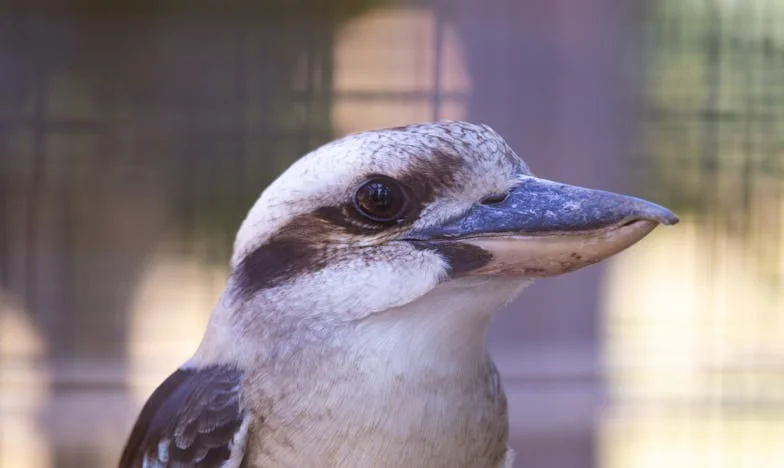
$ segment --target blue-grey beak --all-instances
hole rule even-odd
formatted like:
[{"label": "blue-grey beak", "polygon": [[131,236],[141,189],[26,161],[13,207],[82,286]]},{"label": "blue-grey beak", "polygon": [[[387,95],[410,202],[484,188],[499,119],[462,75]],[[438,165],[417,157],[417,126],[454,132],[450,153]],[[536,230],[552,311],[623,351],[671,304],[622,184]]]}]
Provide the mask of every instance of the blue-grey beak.
[{"label": "blue-grey beak", "polygon": [[474,206],[462,215],[444,223],[408,233],[405,238],[417,242],[427,242],[432,244],[459,242],[481,248],[494,258],[472,274],[547,276],[574,270],[603,259],[637,242],[659,224],[674,225],[679,220],[672,212],[656,204],[634,197],[564,184],[525,175],[503,200]]}]

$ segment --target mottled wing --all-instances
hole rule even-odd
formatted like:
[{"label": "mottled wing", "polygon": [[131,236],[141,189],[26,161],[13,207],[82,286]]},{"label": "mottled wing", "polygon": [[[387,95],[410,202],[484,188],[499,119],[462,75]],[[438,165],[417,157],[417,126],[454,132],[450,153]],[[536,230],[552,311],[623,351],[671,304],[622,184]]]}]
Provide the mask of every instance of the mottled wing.
[{"label": "mottled wing", "polygon": [[243,457],[248,422],[239,405],[239,388],[241,372],[232,367],[216,365],[198,369],[182,367],[165,380],[153,393],[141,411],[124,450],[119,464],[120,468],[193,466],[202,467],[238,466]]}]

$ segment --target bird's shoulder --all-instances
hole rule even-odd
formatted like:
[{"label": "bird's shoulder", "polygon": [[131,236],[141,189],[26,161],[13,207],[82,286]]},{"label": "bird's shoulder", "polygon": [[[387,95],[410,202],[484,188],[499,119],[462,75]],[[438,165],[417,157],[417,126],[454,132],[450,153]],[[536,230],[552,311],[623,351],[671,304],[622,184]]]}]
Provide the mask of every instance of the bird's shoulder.
[{"label": "bird's shoulder", "polygon": [[213,365],[200,368],[181,368],[169,376],[152,394],[142,409],[129,438],[119,464],[120,468],[184,466],[209,467],[239,467],[244,455],[249,416],[240,406],[240,387],[242,372],[229,365]]}]

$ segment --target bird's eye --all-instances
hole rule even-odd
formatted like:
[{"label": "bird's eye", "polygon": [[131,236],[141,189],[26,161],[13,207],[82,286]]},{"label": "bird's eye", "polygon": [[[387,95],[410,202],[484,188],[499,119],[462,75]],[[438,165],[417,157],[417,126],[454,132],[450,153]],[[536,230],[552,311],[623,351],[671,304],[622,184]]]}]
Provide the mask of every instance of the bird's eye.
[{"label": "bird's eye", "polygon": [[376,222],[385,223],[393,223],[402,219],[407,205],[407,196],[405,191],[399,183],[391,178],[383,176],[375,176],[359,186],[354,195],[354,205],[358,212],[364,217]]}]

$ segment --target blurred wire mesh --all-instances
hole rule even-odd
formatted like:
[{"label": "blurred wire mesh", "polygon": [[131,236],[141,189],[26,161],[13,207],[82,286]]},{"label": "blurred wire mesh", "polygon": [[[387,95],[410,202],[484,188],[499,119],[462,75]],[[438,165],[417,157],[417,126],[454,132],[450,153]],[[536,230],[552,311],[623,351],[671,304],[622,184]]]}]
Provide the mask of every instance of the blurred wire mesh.
[{"label": "blurred wire mesh", "polygon": [[[678,209],[683,224],[657,233],[610,264],[534,290],[502,317],[492,344],[506,374],[519,467],[779,467],[784,461],[784,117],[784,4],[771,0],[665,0],[646,6],[611,0],[579,6],[564,0],[424,2],[333,2],[329,8],[315,1],[214,9],[207,1],[162,8],[151,2],[102,7],[90,1],[73,2],[71,11],[0,9],[0,220],[0,467],[112,466],[135,413],[153,387],[194,350],[223,282],[234,229],[263,186],[306,150],[347,131],[440,118],[480,119],[497,127],[541,175],[604,188],[622,187]],[[516,348],[522,338],[568,351],[555,354],[544,347]]]},{"label": "blurred wire mesh", "polygon": [[670,232],[664,255],[656,258],[641,250],[619,260],[619,271],[638,254],[648,272],[639,272],[634,280],[616,277],[609,282],[622,289],[640,287],[635,281],[646,281],[648,288],[635,294],[642,305],[635,307],[616,299],[605,327],[613,406],[606,424],[608,466],[708,466],[712,467],[781,466],[784,458],[784,224],[784,3],[762,1],[661,1],[646,20],[645,39],[646,68],[642,141],[635,166],[639,174],[657,178],[648,188],[650,195],[677,208],[687,219],[678,232]]}]

